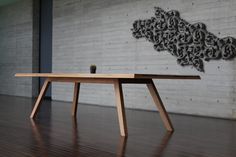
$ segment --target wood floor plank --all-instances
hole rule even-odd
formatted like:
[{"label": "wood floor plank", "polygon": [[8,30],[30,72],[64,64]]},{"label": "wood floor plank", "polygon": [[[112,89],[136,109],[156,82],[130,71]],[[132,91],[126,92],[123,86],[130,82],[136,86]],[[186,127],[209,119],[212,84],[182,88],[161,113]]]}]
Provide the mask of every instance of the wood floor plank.
[{"label": "wood floor plank", "polygon": [[71,102],[66,102],[43,100],[40,111],[34,121],[29,120],[28,114],[31,110],[34,99],[19,97],[0,95],[0,157],[54,157],[62,156],[77,157],[122,157],[120,156],[135,157],[236,157],[236,121],[220,119],[171,114],[170,116],[175,126],[175,132],[170,134],[159,124],[162,123],[157,112],[141,111],[126,109],[126,118],[129,125],[129,134],[128,138],[124,139],[119,135],[119,126],[116,108],[95,106],[87,104],[81,104],[77,114],[78,118],[75,119],[67,115],[71,113]]}]

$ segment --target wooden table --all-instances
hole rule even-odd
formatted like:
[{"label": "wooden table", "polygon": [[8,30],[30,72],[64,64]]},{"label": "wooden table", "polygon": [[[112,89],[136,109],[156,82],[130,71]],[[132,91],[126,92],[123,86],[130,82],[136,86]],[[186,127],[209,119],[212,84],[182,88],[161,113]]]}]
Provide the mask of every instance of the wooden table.
[{"label": "wooden table", "polygon": [[122,88],[122,84],[146,84],[153,99],[157,107],[165,127],[169,131],[174,131],[171,121],[166,111],[162,101],[153,81],[153,79],[200,79],[200,76],[192,75],[164,75],[142,74],[87,74],[73,73],[75,74],[69,73],[18,73],[14,75],[17,77],[41,77],[46,78],[40,92],[30,116],[30,118],[34,118],[36,115],[40,106],[40,104],[49,84],[52,82],[74,82],[74,94],[72,106],[72,116],[76,117],[78,100],[79,96],[80,83],[93,83],[112,84],[114,85],[116,101],[120,131],[121,136],[127,136],[128,132],[127,131],[127,126],[125,113],[124,106],[124,101]]}]

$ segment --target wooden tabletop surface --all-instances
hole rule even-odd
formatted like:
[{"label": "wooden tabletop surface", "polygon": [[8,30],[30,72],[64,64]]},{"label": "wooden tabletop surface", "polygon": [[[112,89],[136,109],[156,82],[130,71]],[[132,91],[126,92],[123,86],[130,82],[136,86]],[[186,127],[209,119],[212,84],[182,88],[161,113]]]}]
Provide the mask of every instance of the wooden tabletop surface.
[{"label": "wooden tabletop surface", "polygon": [[110,78],[129,79],[167,79],[201,79],[200,76],[196,75],[180,75],[162,74],[99,74],[81,73],[16,73],[15,76],[18,77],[36,77],[55,78]]}]

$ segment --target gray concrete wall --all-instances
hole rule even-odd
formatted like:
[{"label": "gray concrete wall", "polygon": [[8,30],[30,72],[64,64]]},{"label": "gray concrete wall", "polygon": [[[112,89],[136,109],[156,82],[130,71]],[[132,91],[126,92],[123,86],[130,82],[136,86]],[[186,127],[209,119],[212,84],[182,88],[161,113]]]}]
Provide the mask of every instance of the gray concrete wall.
[{"label": "gray concrete wall", "polygon": [[38,83],[37,79],[27,78],[15,78],[14,74],[18,72],[38,72],[38,19],[38,9],[39,5],[37,0],[20,0],[15,3],[0,7],[0,70],[0,94],[14,95],[19,96],[25,96],[29,97],[37,95],[38,90]]},{"label": "gray concrete wall", "polygon": [[[176,74],[196,74],[202,77],[202,81],[184,80],[165,80],[155,81],[167,110],[171,112],[198,115],[203,115],[217,117],[236,118],[236,60],[228,61],[212,61],[205,64],[205,73],[201,73],[190,67],[184,68],[176,64],[176,59],[167,52],[158,52],[153,49],[152,43],[148,42],[144,39],[137,40],[133,38],[130,30],[134,20],[139,19],[149,18],[154,15],[154,6],[158,6],[166,10],[174,9],[179,10],[182,17],[191,23],[202,22],[206,24],[209,31],[215,34],[219,37],[231,36],[236,37],[236,0],[230,0],[225,1],[211,0],[206,1],[200,0],[182,1],[184,0],[79,0],[54,0],[53,31],[53,72],[73,72],[84,73],[89,72],[89,68],[90,64],[96,64],[98,69],[97,73],[143,73]],[[99,85],[83,84],[81,88],[80,102],[110,106],[115,106],[113,87],[109,85]],[[124,85],[125,105],[129,108],[135,108],[151,110],[157,110],[145,86],[143,85]],[[52,96],[54,100],[72,101],[73,88],[72,84],[60,83],[54,83],[52,91]]]}]

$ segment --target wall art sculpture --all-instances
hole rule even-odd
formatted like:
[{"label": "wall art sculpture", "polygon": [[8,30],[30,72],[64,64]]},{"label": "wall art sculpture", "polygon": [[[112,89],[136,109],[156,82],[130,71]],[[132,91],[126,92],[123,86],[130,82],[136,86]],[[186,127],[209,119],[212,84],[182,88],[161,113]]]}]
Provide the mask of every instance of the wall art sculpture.
[{"label": "wall art sculpture", "polygon": [[207,31],[205,24],[199,23],[191,24],[181,18],[178,11],[173,10],[166,12],[162,9],[158,7],[155,7],[155,17],[151,17],[150,19],[138,20],[134,21],[132,31],[133,36],[137,39],[142,38],[146,38],[150,42],[154,43],[154,49],[158,51],[169,50],[167,51],[177,58],[177,63],[183,66],[191,65],[199,71],[204,72],[204,65],[203,60],[207,61],[212,60],[220,59],[229,60],[236,56],[236,39],[232,37],[218,38],[213,34]]}]

